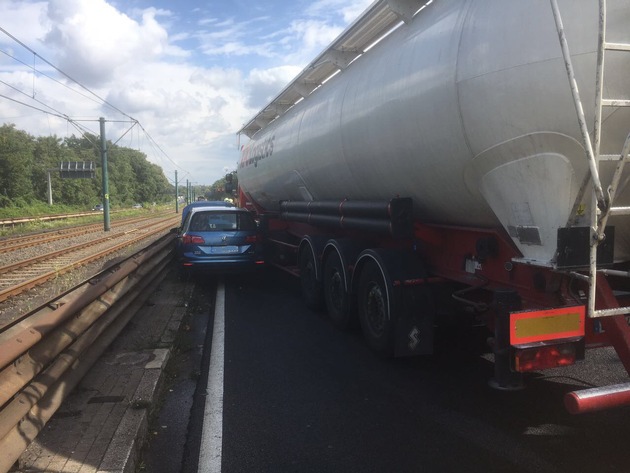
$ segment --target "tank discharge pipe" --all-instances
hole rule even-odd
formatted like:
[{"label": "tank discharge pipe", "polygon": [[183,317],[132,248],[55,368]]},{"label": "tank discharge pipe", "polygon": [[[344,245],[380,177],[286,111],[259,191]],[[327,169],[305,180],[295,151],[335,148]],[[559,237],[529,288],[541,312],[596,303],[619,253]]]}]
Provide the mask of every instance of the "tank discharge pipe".
[{"label": "tank discharge pipe", "polygon": [[344,229],[360,230],[404,238],[412,236],[412,198],[395,198],[388,201],[351,201],[347,200],[337,201],[284,201],[280,203],[281,219],[285,220]]}]

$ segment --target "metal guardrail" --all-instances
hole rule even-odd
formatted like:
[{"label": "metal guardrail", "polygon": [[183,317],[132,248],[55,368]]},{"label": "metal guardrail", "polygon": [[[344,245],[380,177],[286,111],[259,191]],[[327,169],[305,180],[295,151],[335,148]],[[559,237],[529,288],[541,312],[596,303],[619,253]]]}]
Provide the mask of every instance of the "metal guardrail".
[{"label": "metal guardrail", "polygon": [[101,213],[97,211],[89,211],[73,214],[48,215],[29,217],[20,217],[8,219],[0,219],[0,227],[22,225],[35,222],[62,220],[66,219],[84,217],[89,216],[100,215]]},{"label": "metal guardrail", "polygon": [[[6,219],[0,219],[0,228],[5,227],[14,227],[14,226],[37,222],[43,222],[59,220],[63,220],[84,217],[104,215],[102,211],[91,210],[82,212],[66,214],[47,215],[23,217],[18,217]],[[122,209],[120,210],[116,210],[110,213],[117,213],[128,209]]]},{"label": "metal guardrail", "polygon": [[62,297],[29,314],[19,322],[0,332],[0,452],[0,473],[7,472],[42,429],[67,396],[126,325],[149,294],[145,289],[157,279],[163,276],[172,256],[172,246],[175,235],[170,233],[153,244],[80,285]]}]

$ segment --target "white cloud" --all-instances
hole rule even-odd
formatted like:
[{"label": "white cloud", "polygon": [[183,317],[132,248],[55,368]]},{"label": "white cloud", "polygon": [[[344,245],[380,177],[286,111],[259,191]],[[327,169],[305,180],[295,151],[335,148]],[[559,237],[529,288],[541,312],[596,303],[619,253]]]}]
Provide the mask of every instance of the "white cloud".
[{"label": "white cloud", "polygon": [[[35,45],[41,37],[41,22],[45,20],[47,1],[41,1],[29,3],[21,0],[0,0],[0,25],[10,33],[15,35],[19,35],[19,39],[23,42],[29,45]],[[6,45],[13,46],[15,43],[7,36],[0,34],[0,45]]]},{"label": "white cloud", "polygon": [[257,17],[251,19],[238,22],[231,18],[223,21],[216,19],[203,19],[199,21],[200,29],[196,32],[195,36],[199,42],[199,48],[202,53],[209,56],[242,56],[251,55],[268,58],[278,56],[273,43],[270,38],[264,38],[267,34],[262,25],[267,19],[266,17]]},{"label": "white cloud", "polygon": [[253,108],[252,115],[269,102],[301,71],[301,67],[295,66],[283,66],[269,69],[253,69],[248,76],[245,83],[249,92],[247,104]]},{"label": "white cloud", "polygon": [[[118,8],[104,0],[0,0],[0,21],[10,18],[6,25],[23,42],[98,95],[139,121],[170,159],[166,159],[150,141],[130,132],[120,143],[124,146],[139,147],[171,177],[174,169],[171,159],[180,167],[180,175],[209,184],[223,175],[223,167],[233,169],[238,159],[236,131],[277,94],[331,41],[341,32],[345,22],[353,20],[352,6],[361,10],[369,1],[323,0],[314,3],[302,16],[279,26],[277,16],[258,16],[243,18],[234,15],[221,17],[216,7],[208,5],[182,28],[179,22],[185,14],[174,6],[169,11],[153,8],[123,11],[126,2],[117,2]],[[0,84],[0,93],[43,109],[42,102],[74,118],[97,119],[100,115],[107,118],[107,138],[115,142],[131,124],[115,122],[128,119],[116,113],[24,50],[8,37],[0,34],[0,50],[20,52],[24,65],[0,53],[0,79],[16,89]],[[79,133],[68,122],[0,98],[0,123],[15,123],[17,127],[35,135],[55,134],[61,137]],[[98,123],[80,122],[98,135]],[[42,75],[41,71],[57,79],[56,83]],[[29,67],[34,64],[38,71],[35,75]],[[34,97],[42,103],[29,101],[28,96]]]},{"label": "white cloud", "polygon": [[72,77],[88,86],[95,86],[109,82],[115,77],[120,68],[158,59],[165,55],[181,53],[175,48],[169,45],[167,31],[158,23],[156,16],[167,13],[152,8],[144,11],[140,23],[134,20],[114,8],[103,0],[50,0],[48,7],[48,18],[53,25],[44,38],[46,42],[58,50],[58,66]]},{"label": "white cloud", "polygon": [[304,66],[308,62],[336,38],[344,29],[340,26],[335,26],[319,20],[298,20],[291,23],[291,30],[293,38],[297,39],[297,43],[301,45],[300,50],[293,55],[296,59],[304,62]]},{"label": "white cloud", "polygon": [[317,17],[329,17],[333,14],[336,15],[340,14],[344,23],[347,24],[353,21],[374,1],[372,0],[356,0],[349,2],[346,0],[317,0],[311,4],[307,10],[307,12],[310,16]]}]

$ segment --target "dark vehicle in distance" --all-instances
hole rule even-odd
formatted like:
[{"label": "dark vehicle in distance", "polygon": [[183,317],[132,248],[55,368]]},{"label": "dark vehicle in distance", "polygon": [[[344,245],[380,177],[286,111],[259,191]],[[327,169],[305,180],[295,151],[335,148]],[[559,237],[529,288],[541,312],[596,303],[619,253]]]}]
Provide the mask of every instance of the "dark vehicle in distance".
[{"label": "dark vehicle in distance", "polygon": [[264,265],[262,246],[259,242],[258,228],[253,216],[248,210],[234,207],[210,205],[207,201],[205,206],[193,206],[188,211],[179,232],[176,242],[176,263],[182,269],[214,273],[251,271]]}]

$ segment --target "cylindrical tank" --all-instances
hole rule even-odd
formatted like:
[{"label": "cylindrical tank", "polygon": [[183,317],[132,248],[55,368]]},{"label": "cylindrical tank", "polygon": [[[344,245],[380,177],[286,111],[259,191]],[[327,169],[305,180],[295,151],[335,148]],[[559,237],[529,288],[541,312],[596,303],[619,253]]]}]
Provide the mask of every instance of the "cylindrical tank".
[{"label": "cylindrical tank", "polygon": [[[546,265],[553,264],[558,230],[571,219],[574,224],[587,226],[590,222],[590,190],[580,197],[579,189],[588,175],[588,164],[549,0],[435,0],[408,24],[403,25],[302,101],[254,135],[244,149],[238,171],[240,187],[261,207],[277,211],[280,200],[387,199],[397,196],[412,197],[415,217],[423,222],[483,227],[504,226],[527,261]],[[595,0],[558,0],[589,128],[593,129],[599,5]],[[630,99],[630,52],[608,52],[606,57],[605,96],[618,99]],[[630,109],[606,109],[601,153],[619,154],[630,127]],[[630,43],[630,4],[625,0],[608,0],[608,41]],[[628,233],[621,222],[610,221],[618,226],[616,237],[628,249]],[[254,147],[265,159],[247,159]],[[609,178],[613,166],[603,169],[602,182]],[[630,192],[622,192],[621,201],[630,203]],[[617,245],[617,255],[627,256],[628,251]]]}]

